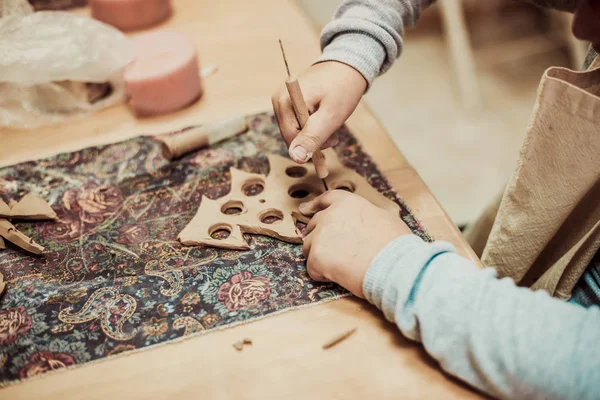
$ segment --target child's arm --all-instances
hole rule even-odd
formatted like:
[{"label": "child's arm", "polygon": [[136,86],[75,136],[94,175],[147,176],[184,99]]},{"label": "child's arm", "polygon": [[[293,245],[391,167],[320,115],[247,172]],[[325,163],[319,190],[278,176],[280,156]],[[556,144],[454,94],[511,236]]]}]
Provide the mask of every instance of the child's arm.
[{"label": "child's arm", "polygon": [[335,144],[335,138],[330,136],[345,122],[355,109],[368,86],[374,78],[388,69],[400,54],[402,47],[402,38],[404,27],[415,25],[422,10],[435,0],[347,0],[340,5],[333,20],[325,27],[321,39],[323,54],[316,63],[301,75],[299,80],[311,115],[301,133],[298,126],[290,100],[285,86],[280,87],[272,96],[273,107],[283,139],[289,147],[291,159],[299,163],[305,163],[318,148],[326,148]]},{"label": "child's arm", "polygon": [[494,269],[479,270],[469,261],[457,255],[451,245],[442,242],[429,244],[414,236],[403,236],[388,244],[373,261],[364,279],[363,287],[366,298],[383,311],[387,319],[396,323],[404,335],[411,339],[422,342],[428,353],[438,361],[447,372],[498,398],[549,399],[591,399],[600,397],[600,311],[596,306],[587,309],[552,298],[545,292],[516,287],[511,279],[496,279]]},{"label": "child's arm", "polygon": [[416,26],[422,11],[436,0],[346,0],[337,9],[334,15],[334,19],[326,25],[321,35],[321,43],[323,54],[316,62],[333,61],[340,62],[357,69],[370,85],[374,78],[388,70],[402,52],[404,28]]},{"label": "child's arm", "polygon": [[427,351],[447,372],[496,397],[531,399],[600,399],[600,310],[597,306],[587,309],[552,298],[544,292],[515,287],[511,279],[497,280],[492,269],[479,270],[469,261],[457,255],[452,245],[442,242],[426,243],[412,234],[400,218],[394,217],[359,196],[344,191],[332,190],[301,206],[299,212],[312,217],[306,229],[307,235],[304,239],[303,252],[307,259],[307,270],[312,279],[336,282],[360,297],[364,297],[383,311],[387,319],[396,323],[404,335],[423,344]]}]

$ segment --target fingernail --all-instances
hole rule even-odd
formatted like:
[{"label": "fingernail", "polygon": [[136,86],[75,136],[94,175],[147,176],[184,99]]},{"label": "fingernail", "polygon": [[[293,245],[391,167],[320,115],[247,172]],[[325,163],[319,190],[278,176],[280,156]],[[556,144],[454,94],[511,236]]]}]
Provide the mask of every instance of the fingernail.
[{"label": "fingernail", "polygon": [[297,161],[306,162],[308,159],[308,154],[304,148],[299,145],[298,145],[292,149],[292,154],[293,158]]},{"label": "fingernail", "polygon": [[306,203],[301,203],[299,206],[299,211],[304,214],[310,210],[309,207],[309,202],[304,202]]}]

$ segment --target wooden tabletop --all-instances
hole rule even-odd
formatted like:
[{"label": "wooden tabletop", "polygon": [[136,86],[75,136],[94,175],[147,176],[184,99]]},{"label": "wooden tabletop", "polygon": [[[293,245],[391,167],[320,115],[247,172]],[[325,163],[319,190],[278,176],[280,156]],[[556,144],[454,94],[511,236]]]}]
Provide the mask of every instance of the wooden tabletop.
[{"label": "wooden tabletop", "polygon": [[[49,374],[0,390],[0,397],[13,400],[37,398],[52,399],[80,398],[89,399],[172,399],[197,398],[216,399],[349,398],[364,399],[479,398],[476,394],[445,375],[420,346],[402,337],[395,326],[385,321],[380,312],[363,301],[349,297],[328,303],[287,312],[247,324],[84,365],[80,368]],[[293,0],[174,0],[175,14],[170,21],[157,28],[175,30],[189,35],[197,45],[202,66],[214,64],[219,72],[206,79],[204,96],[201,101],[186,110],[163,117],[137,120],[126,106],[113,107],[83,119],[40,129],[26,131],[0,130],[0,166],[7,165],[95,145],[113,142],[143,134],[155,133],[226,118],[270,110],[270,94],[284,82],[285,76],[277,41],[279,37],[285,42],[288,59],[293,67],[299,71],[309,66],[319,53],[317,32]],[[435,238],[452,242],[463,255],[479,262],[443,209],[364,104],[360,104],[347,124],[404,200]],[[342,345],[324,352],[320,346],[336,334],[357,326],[356,334]],[[234,351],[231,344],[245,337],[252,337],[254,344],[241,352]]]}]

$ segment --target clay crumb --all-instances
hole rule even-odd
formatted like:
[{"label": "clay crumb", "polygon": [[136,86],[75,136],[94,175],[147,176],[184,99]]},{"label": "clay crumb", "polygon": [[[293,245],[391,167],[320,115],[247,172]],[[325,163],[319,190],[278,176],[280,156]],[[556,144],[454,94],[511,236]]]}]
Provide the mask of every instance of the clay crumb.
[{"label": "clay crumb", "polygon": [[352,329],[347,331],[341,334],[336,336],[327,342],[321,347],[325,350],[326,350],[336,345],[350,337],[350,336],[354,334],[357,329],[358,328],[354,328]]},{"label": "clay crumb", "polygon": [[241,351],[243,350],[244,345],[252,345],[252,340],[249,338],[245,338],[242,340],[240,340],[234,343],[233,346],[236,350]]},{"label": "clay crumb", "polygon": [[244,344],[243,341],[238,341],[234,343],[233,346],[237,351],[242,351],[243,349]]}]

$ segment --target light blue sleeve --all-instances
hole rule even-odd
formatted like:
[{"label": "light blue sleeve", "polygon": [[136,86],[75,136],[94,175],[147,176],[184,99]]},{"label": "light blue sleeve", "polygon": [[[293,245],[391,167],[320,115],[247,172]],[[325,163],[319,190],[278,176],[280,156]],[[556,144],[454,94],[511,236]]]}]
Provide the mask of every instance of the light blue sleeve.
[{"label": "light blue sleeve", "polygon": [[600,309],[594,306],[587,309],[552,298],[545,292],[516,287],[511,279],[497,279],[493,269],[479,269],[470,261],[459,256],[450,244],[445,242],[427,243],[411,235],[397,238],[385,247],[375,258],[366,274],[363,287],[366,298],[383,311],[387,319],[395,323],[406,337],[423,343],[426,350],[450,374],[495,397],[505,399],[600,399]]}]

